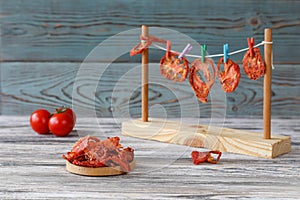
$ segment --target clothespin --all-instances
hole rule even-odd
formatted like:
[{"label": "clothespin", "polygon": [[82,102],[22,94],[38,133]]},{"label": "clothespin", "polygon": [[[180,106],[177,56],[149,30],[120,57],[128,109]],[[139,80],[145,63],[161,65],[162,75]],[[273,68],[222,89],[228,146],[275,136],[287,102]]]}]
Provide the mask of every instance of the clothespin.
[{"label": "clothespin", "polygon": [[252,37],[247,39],[248,43],[248,44],[250,55],[252,58],[254,51],[253,50],[254,42],[254,38]]},{"label": "clothespin", "polygon": [[169,58],[170,57],[171,45],[171,41],[168,40],[166,43],[166,50],[167,48],[166,53],[166,58]]},{"label": "clothespin", "polygon": [[224,63],[226,63],[228,58],[228,44],[224,44],[223,49],[224,59]]},{"label": "clothespin", "polygon": [[180,59],[181,58],[191,50],[192,48],[191,44],[187,44],[183,51],[182,51],[178,57]]},{"label": "clothespin", "polygon": [[201,53],[202,63],[206,62],[205,61],[205,58],[207,47],[204,43],[201,47]]}]

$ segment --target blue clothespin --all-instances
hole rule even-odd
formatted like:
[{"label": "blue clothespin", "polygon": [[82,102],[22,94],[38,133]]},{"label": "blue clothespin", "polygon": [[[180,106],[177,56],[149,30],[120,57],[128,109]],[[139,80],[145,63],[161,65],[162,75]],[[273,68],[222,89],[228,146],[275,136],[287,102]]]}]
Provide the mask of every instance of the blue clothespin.
[{"label": "blue clothespin", "polygon": [[207,47],[204,43],[201,47],[201,53],[202,63],[206,62],[205,61],[205,58]]},{"label": "blue clothespin", "polygon": [[224,63],[226,63],[228,58],[228,44],[224,44],[223,49],[224,59]]}]

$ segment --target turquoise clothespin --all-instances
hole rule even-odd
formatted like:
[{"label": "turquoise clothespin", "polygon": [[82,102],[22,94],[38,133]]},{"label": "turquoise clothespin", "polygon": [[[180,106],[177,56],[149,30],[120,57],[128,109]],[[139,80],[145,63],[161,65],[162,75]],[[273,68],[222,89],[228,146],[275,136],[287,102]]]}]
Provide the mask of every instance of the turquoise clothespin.
[{"label": "turquoise clothespin", "polygon": [[201,53],[202,63],[206,62],[205,61],[205,58],[207,47],[204,43],[201,47],[203,47],[201,49]]},{"label": "turquoise clothespin", "polygon": [[224,63],[226,63],[228,58],[228,44],[224,44],[223,49],[224,59]]}]

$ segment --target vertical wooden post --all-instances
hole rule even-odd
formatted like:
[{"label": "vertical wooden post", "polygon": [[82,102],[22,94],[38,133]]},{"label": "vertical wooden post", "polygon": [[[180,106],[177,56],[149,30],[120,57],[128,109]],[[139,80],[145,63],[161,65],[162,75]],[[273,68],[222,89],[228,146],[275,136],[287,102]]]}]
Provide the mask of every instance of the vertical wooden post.
[{"label": "vertical wooden post", "polygon": [[[148,49],[145,49],[142,53],[142,120],[143,122],[147,122],[148,120],[148,61]],[[144,37],[148,37],[149,35],[149,31],[147,26],[143,24],[142,29],[142,36]]]},{"label": "vertical wooden post", "polygon": [[267,42],[272,42],[272,29],[268,28],[266,28],[264,34],[264,41],[268,43],[264,43],[264,55],[266,67],[266,71],[264,77],[264,97],[263,110],[264,130],[264,139],[270,139],[271,137],[271,96],[272,90],[271,92],[272,76],[272,44]]}]

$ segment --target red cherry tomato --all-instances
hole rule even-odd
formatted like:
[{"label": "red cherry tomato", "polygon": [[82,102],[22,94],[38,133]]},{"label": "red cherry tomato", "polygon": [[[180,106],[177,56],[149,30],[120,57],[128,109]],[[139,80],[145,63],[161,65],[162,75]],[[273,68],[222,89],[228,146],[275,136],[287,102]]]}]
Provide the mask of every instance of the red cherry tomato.
[{"label": "red cherry tomato", "polygon": [[30,120],[30,124],[33,130],[38,133],[41,134],[45,134],[49,133],[48,123],[51,115],[49,111],[42,109],[41,109],[34,111],[31,115]]},{"label": "red cherry tomato", "polygon": [[62,137],[67,136],[72,130],[75,124],[73,116],[66,112],[59,112],[54,114],[53,114],[48,123],[48,126],[50,130],[50,132],[57,136]]},{"label": "red cherry tomato", "polygon": [[65,107],[59,107],[61,108],[57,108],[55,113],[61,113],[65,112],[70,114],[73,118],[74,119],[74,123],[76,123],[76,117],[75,113],[71,108]]}]

